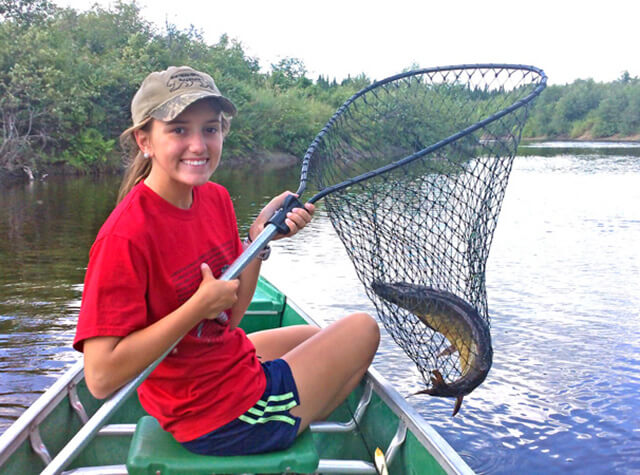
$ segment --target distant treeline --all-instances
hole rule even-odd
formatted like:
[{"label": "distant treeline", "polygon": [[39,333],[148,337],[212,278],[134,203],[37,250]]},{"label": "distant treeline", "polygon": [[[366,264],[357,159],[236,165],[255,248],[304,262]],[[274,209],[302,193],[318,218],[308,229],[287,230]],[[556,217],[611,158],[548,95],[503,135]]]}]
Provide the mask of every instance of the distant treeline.
[{"label": "distant treeline", "polygon": [[[130,123],[130,101],[142,79],[150,72],[184,64],[209,72],[225,95],[234,101],[240,112],[233,121],[232,130],[225,142],[225,157],[252,157],[269,151],[301,156],[309,143],[339,105],[354,93],[372,82],[364,74],[338,82],[327,77],[309,78],[303,62],[295,58],[285,58],[264,72],[257,59],[247,56],[241,44],[223,35],[216,44],[208,44],[197,28],[180,29],[168,22],[161,31],[141,16],[140,7],[134,2],[117,2],[109,10],[95,5],[86,13],[58,7],[46,0],[0,0],[0,125],[0,169],[11,171],[23,169],[40,170],[52,164],[64,164],[79,170],[91,172],[119,167],[117,137]],[[534,107],[524,135],[530,137],[586,137],[637,136],[640,132],[640,80],[624,74],[619,80],[605,84],[579,80],[570,85],[548,87]]]},{"label": "distant treeline", "polygon": [[585,139],[631,139],[640,140],[640,79],[624,72],[618,80],[607,83],[599,83],[592,80],[577,80],[570,84],[562,86],[548,86],[536,101],[524,131],[526,137]]}]

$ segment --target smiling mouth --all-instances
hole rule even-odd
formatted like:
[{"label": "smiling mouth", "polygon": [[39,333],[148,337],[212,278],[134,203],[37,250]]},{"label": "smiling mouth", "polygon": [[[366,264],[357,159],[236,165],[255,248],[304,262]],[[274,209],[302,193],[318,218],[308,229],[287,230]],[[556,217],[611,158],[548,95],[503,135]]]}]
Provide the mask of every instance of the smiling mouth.
[{"label": "smiling mouth", "polygon": [[184,159],[180,161],[189,166],[202,166],[206,164],[209,160],[207,159]]}]

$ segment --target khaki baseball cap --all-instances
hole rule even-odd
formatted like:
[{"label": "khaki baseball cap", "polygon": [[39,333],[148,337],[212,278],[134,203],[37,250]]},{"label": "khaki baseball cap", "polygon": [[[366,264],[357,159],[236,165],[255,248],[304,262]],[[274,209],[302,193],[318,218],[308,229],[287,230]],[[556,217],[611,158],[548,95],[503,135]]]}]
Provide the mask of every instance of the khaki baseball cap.
[{"label": "khaki baseball cap", "polygon": [[132,101],[131,110],[134,128],[140,125],[150,117],[164,121],[170,121],[174,119],[191,104],[203,98],[214,98],[219,104],[225,115],[232,116],[236,114],[236,108],[232,102],[221,94],[210,75],[186,66],[177,67],[173,66],[163,71],[150,73],[144,80]]}]

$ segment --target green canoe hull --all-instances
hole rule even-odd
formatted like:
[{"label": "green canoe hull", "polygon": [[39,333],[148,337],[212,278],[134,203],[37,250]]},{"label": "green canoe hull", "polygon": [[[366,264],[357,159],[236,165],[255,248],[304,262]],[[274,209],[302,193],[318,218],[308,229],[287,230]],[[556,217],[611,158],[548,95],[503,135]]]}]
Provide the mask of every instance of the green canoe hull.
[{"label": "green canoe hull", "polygon": [[[453,449],[404,400],[375,370],[371,369],[361,384],[335,412],[329,420],[337,422],[349,422],[368,386],[372,389],[370,401],[355,431],[333,433],[313,432],[313,439],[321,459],[373,461],[373,453],[377,447],[386,452],[402,423],[407,428],[406,436],[395,452],[388,469],[390,474],[473,473]],[[70,369],[0,437],[0,474],[39,474],[46,466],[46,461],[54,457],[73,437],[102,404],[89,393],[83,378],[82,361]],[[124,466],[136,422],[145,414],[135,392],[111,417],[105,426],[64,469],[73,473],[126,473]],[[248,332],[283,326],[311,323],[311,319],[265,279],[261,278],[256,294],[241,326]]]}]

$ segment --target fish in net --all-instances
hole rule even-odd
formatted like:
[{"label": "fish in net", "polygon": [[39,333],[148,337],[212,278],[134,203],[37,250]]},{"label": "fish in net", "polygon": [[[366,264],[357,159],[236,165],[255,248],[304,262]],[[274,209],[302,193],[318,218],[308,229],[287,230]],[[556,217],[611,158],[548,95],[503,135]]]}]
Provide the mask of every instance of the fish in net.
[{"label": "fish in net", "polygon": [[546,87],[546,74],[535,67],[516,65],[466,65],[410,71],[376,83],[354,95],[338,110],[310,146],[303,161],[300,194],[309,182],[318,192],[309,202],[324,198],[328,215],[388,333],[415,363],[426,385],[425,394],[456,398],[455,416],[464,397],[483,382],[493,362],[485,275],[487,259],[511,168],[532,101]]}]

